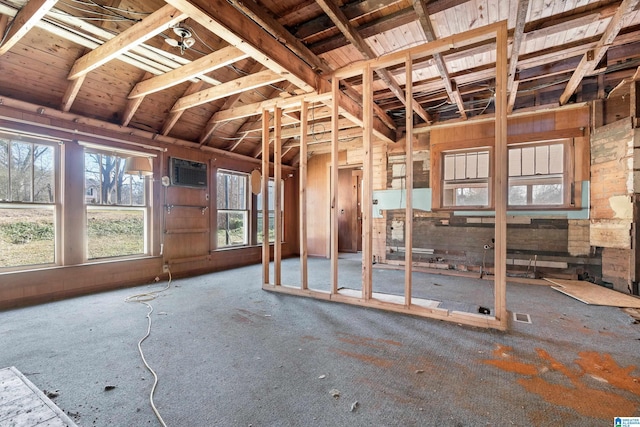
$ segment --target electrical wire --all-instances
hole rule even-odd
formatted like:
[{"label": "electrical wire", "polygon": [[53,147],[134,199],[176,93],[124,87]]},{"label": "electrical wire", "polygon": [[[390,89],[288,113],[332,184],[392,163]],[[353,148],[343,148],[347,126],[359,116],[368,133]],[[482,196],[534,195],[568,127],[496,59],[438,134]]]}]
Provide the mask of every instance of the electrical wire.
[{"label": "electrical wire", "polygon": [[145,366],[152,374],[154,378],[154,382],[149,397],[149,401],[153,411],[159,421],[163,427],[167,427],[167,426],[155,405],[154,400],[154,396],[158,381],[158,376],[148,363],[144,355],[142,348],[142,343],[150,336],[151,332],[152,322],[151,315],[154,311],[153,307],[149,302],[157,298],[158,294],[169,289],[172,281],[171,271],[167,269],[169,277],[165,287],[159,290],[132,295],[124,299],[125,302],[135,302],[145,305],[148,309],[146,317],[148,319],[148,323],[146,335],[139,340],[137,345],[140,356]]}]

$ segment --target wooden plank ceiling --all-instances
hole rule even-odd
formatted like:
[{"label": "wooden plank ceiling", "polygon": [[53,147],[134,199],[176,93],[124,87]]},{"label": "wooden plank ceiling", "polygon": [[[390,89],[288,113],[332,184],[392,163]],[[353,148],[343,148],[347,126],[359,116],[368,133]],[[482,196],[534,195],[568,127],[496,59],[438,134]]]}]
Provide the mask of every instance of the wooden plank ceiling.
[{"label": "wooden plank ceiling", "polygon": [[[604,98],[621,82],[628,82],[640,67],[640,14],[636,0],[355,0],[345,3],[340,0],[113,0],[0,0],[0,97],[6,97],[254,157],[262,157],[261,109],[280,103],[285,113],[282,130],[284,163],[295,165],[299,160],[300,111],[295,102],[300,95],[329,92],[332,71],[359,60],[368,59],[507,19],[509,30],[509,112]],[[494,45],[483,43],[416,61],[412,67],[414,124],[469,119],[494,112],[495,60]],[[374,133],[380,138],[395,140],[402,137],[405,124],[405,69],[378,69],[373,83],[375,107]],[[343,116],[339,123],[343,142],[358,140],[362,81],[354,78],[342,81],[339,103]],[[329,151],[330,107],[317,101],[309,108],[310,155]]]}]

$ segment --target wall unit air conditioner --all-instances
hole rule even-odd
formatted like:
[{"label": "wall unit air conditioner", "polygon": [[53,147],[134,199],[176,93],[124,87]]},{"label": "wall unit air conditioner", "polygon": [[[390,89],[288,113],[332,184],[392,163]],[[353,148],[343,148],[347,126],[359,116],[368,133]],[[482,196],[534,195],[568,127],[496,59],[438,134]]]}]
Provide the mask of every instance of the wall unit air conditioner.
[{"label": "wall unit air conditioner", "polygon": [[206,188],[208,180],[207,167],[206,163],[197,162],[193,161],[176,158],[170,158],[170,177],[172,185],[197,188]]}]

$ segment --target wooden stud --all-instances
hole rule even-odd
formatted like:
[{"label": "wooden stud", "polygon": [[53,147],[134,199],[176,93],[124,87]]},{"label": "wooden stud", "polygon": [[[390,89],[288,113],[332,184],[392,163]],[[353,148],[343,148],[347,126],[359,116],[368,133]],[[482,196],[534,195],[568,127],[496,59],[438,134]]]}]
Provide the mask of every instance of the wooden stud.
[{"label": "wooden stud", "polygon": [[263,284],[270,284],[270,279],[269,267],[270,259],[270,250],[268,226],[269,211],[268,207],[269,199],[268,201],[269,168],[270,164],[269,159],[269,111],[266,109],[262,109],[262,145],[263,149],[262,162],[262,181],[261,185],[262,203],[263,233],[262,254],[263,276]]},{"label": "wooden stud", "polygon": [[363,173],[362,185],[363,187],[362,206],[362,252],[363,256],[362,265],[362,298],[366,301],[371,299],[373,286],[372,281],[372,259],[373,255],[372,242],[372,208],[373,162],[373,136],[372,131],[373,109],[373,77],[371,68],[365,67],[363,71]]},{"label": "wooden stud", "polygon": [[307,156],[308,128],[308,121],[309,103],[303,101],[301,105],[300,142],[300,149],[299,153],[300,157],[299,172],[299,216],[300,258],[301,289],[308,289],[308,283],[307,260],[308,255],[307,240],[307,193],[306,189],[307,185],[307,164],[308,160]]},{"label": "wooden stud", "polygon": [[407,93],[406,118],[406,140],[405,169],[406,173],[405,186],[406,191],[405,228],[405,287],[404,291],[405,303],[405,307],[411,307],[412,291],[413,243],[413,142],[414,138],[413,131],[413,117],[411,105],[412,99],[413,74],[412,60],[408,55],[405,66],[406,82],[405,89]]},{"label": "wooden stud", "polygon": [[494,158],[495,168],[494,189],[495,211],[495,242],[494,251],[495,255],[494,298],[495,318],[506,328],[507,324],[506,293],[506,265],[507,243],[506,215],[508,190],[507,141],[507,72],[508,68],[507,57],[507,42],[508,34],[506,22],[503,21],[496,31],[496,87],[495,104],[496,108],[495,121],[495,143]]},{"label": "wooden stud", "polygon": [[[277,286],[281,285],[281,270],[282,242],[283,238],[282,231],[282,168],[281,145],[282,147],[281,131],[282,109],[276,107],[274,110],[274,199],[274,227],[275,231],[274,252],[274,284]],[[268,150],[264,154],[268,155]]]},{"label": "wooden stud", "polygon": [[339,79],[335,78],[332,81],[332,107],[331,130],[332,134],[331,147],[330,186],[330,244],[329,253],[331,265],[331,294],[336,294],[338,290],[338,209],[337,205],[338,189],[338,143],[339,131],[338,127],[339,113],[339,106],[337,100],[339,89]]}]

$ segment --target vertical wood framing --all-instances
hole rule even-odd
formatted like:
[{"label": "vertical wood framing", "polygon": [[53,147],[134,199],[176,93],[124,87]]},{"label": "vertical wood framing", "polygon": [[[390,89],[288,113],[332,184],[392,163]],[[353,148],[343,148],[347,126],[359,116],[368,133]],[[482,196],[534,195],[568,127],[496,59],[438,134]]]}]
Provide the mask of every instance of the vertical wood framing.
[{"label": "vertical wood framing", "polygon": [[281,266],[282,244],[282,191],[282,162],[281,158],[282,134],[281,126],[282,120],[282,108],[274,108],[274,224],[275,233],[274,250],[274,285],[281,285]]},{"label": "vertical wood framing", "polygon": [[507,325],[506,294],[506,251],[507,247],[506,238],[506,215],[508,188],[507,147],[507,90],[506,86],[507,78],[507,27],[505,23],[496,29],[496,101],[495,136],[495,180],[494,184],[495,192],[495,258],[494,262],[495,268],[494,284],[495,306],[495,318],[505,329]]},{"label": "vertical wood framing", "polygon": [[270,251],[268,227],[268,222],[269,214],[268,205],[269,161],[269,111],[263,108],[262,113],[262,179],[261,183],[262,205],[263,231],[262,253],[263,275],[263,284],[270,284],[269,262],[270,264]]},{"label": "vertical wood framing", "polygon": [[307,194],[306,190],[307,182],[307,148],[308,118],[309,102],[303,101],[301,105],[300,142],[299,186],[299,213],[300,261],[301,289],[308,289],[307,260],[308,255],[307,244]]},{"label": "vertical wood framing", "polygon": [[405,305],[407,308],[411,306],[412,283],[412,253],[413,240],[412,236],[413,222],[413,210],[412,206],[413,186],[413,119],[412,102],[413,104],[412,87],[413,83],[412,76],[412,60],[409,54],[405,63],[406,82],[405,88],[407,101],[406,108],[406,146],[405,169],[406,173],[405,184],[406,193],[405,228]]},{"label": "vertical wood framing", "polygon": [[[450,37],[446,44],[453,46],[468,46],[481,41],[496,41],[496,83],[495,146],[491,170],[494,182],[494,192],[491,197],[495,207],[495,235],[494,316],[462,311],[426,307],[421,299],[412,297],[413,169],[413,112],[416,105],[407,104],[406,127],[408,136],[406,140],[406,164],[405,187],[406,191],[405,230],[405,277],[404,298],[373,292],[372,278],[373,244],[372,234],[373,180],[373,69],[405,65],[406,79],[406,100],[412,100],[412,60],[443,52],[442,42],[436,41],[378,58],[349,66],[335,72],[331,77],[331,160],[327,166],[329,179],[327,183],[330,197],[330,223],[327,253],[331,263],[330,292],[305,289],[303,280],[302,289],[287,286],[265,285],[264,289],[291,294],[437,319],[473,326],[506,330],[508,325],[506,302],[506,213],[508,189],[507,148],[507,75],[508,67],[507,48],[508,34],[506,21],[497,23]],[[362,220],[363,279],[361,293],[345,290],[338,291],[338,181],[339,151],[338,128],[340,109],[337,101],[340,95],[340,79],[344,79],[362,75],[363,114],[361,123],[363,127]],[[300,199],[306,198],[306,132],[302,130]],[[301,236],[301,258],[306,256],[306,240]],[[300,227],[306,226],[304,217],[305,207],[301,205]],[[309,116],[305,111],[309,106],[303,106],[302,118]],[[268,141],[263,149],[268,150]]]},{"label": "vertical wood framing", "polygon": [[364,153],[363,160],[363,173],[362,186],[363,190],[362,205],[362,250],[363,255],[362,266],[362,298],[366,301],[372,298],[372,221],[371,217],[372,213],[372,193],[373,171],[373,136],[372,132],[373,114],[373,77],[371,68],[368,65],[363,71],[363,149]]},{"label": "vertical wood framing", "polygon": [[339,106],[338,102],[339,96],[339,78],[332,78],[332,107],[331,130],[331,142],[330,201],[331,211],[330,229],[330,251],[331,273],[331,294],[336,294],[338,289],[338,209],[337,205],[338,187],[338,147],[339,125]]}]

